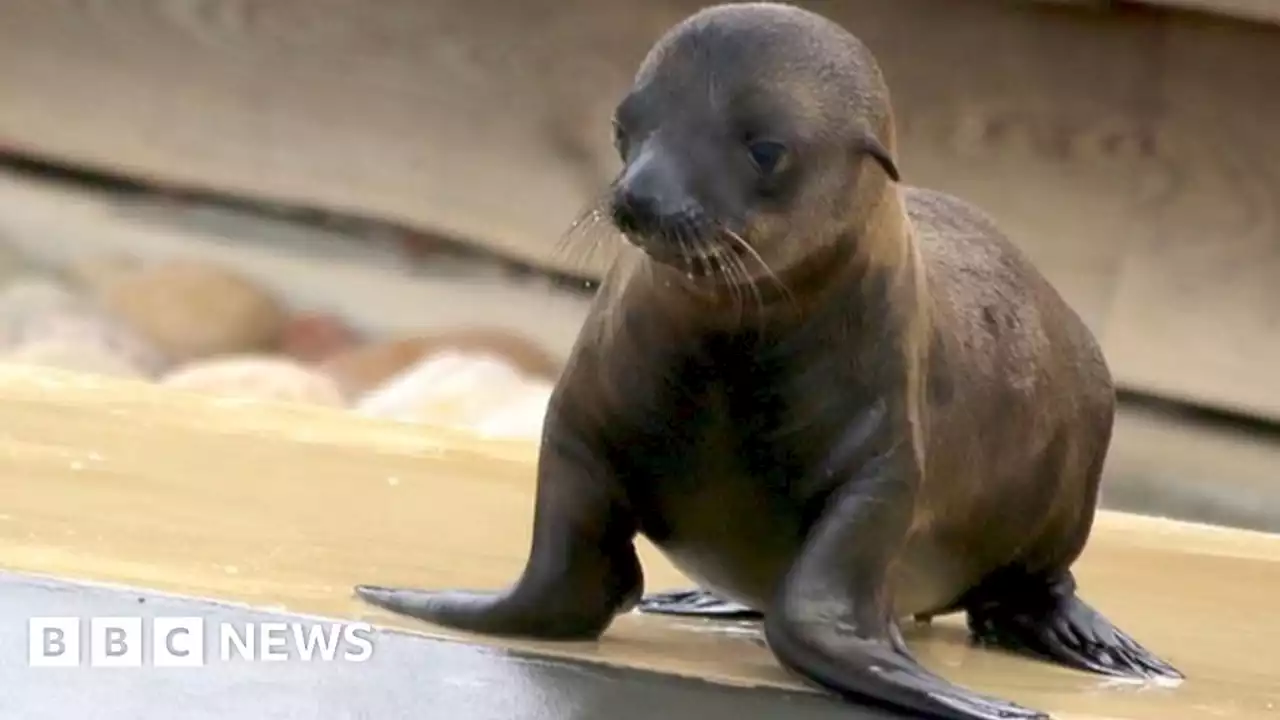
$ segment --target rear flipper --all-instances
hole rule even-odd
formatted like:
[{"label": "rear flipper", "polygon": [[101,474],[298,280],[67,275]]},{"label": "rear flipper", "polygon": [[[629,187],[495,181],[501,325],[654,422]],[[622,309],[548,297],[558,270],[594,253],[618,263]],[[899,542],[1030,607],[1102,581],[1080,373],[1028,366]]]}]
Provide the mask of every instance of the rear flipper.
[{"label": "rear flipper", "polygon": [[707,591],[695,589],[650,594],[643,596],[636,607],[638,611],[651,614],[659,614],[729,620],[758,620],[764,618],[762,613],[744,605],[721,598]]},{"label": "rear flipper", "polygon": [[1049,583],[1025,575],[1014,582],[1003,581],[982,589],[967,607],[969,628],[979,642],[1029,654],[1077,669],[1115,677],[1183,679],[1182,673],[1143,647],[1078,597],[1074,578],[1068,573],[1063,579]]}]

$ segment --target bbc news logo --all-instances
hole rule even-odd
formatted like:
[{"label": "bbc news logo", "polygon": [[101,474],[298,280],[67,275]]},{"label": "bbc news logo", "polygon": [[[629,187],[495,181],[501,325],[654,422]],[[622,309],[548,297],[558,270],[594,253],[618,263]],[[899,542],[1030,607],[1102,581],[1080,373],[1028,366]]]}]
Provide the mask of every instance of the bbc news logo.
[{"label": "bbc news logo", "polygon": [[[90,667],[142,667],[145,659],[155,667],[199,667],[211,660],[229,662],[236,659],[256,662],[313,661],[366,662],[373,653],[372,627],[366,623],[232,622],[213,621],[198,617],[95,617],[85,620],[78,617],[37,617],[29,620],[29,664],[33,667],[75,667],[83,665],[86,653]],[[87,636],[81,631],[87,626]]]}]

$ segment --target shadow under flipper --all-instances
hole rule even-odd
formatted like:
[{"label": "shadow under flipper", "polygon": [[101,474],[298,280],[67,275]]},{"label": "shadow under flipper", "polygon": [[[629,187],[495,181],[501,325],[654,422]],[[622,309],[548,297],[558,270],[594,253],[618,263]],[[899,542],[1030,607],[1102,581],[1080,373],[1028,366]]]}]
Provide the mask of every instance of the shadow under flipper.
[{"label": "shadow under flipper", "polygon": [[697,589],[690,589],[648,594],[642,597],[635,609],[643,613],[726,620],[763,620],[763,613],[745,605],[724,599],[708,591]]}]

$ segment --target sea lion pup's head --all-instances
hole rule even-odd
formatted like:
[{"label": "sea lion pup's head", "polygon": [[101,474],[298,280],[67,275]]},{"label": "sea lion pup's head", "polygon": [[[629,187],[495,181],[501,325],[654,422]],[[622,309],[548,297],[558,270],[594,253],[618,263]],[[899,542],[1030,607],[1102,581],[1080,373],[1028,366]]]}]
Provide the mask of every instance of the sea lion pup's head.
[{"label": "sea lion pup's head", "polygon": [[752,280],[785,273],[808,260],[832,261],[831,249],[849,248],[864,254],[879,252],[864,245],[887,183],[899,179],[892,156],[894,137],[888,91],[870,51],[848,31],[817,14],[782,4],[752,3],[710,7],[677,24],[652,47],[615,114],[616,145],[624,166],[614,183],[610,209],[615,226],[657,263],[704,282]]}]

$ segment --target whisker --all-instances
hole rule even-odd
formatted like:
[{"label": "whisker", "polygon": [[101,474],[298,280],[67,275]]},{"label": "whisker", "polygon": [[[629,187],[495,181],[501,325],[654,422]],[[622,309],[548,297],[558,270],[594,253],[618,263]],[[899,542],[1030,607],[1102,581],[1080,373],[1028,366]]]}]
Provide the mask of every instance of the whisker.
[{"label": "whisker", "polygon": [[553,250],[554,254],[558,258],[574,261],[578,259],[573,255],[585,249],[579,241],[584,238],[595,240],[591,233],[599,220],[597,208],[589,207],[577,216],[559,237]]},{"label": "whisker", "polygon": [[754,315],[758,319],[763,317],[763,301],[756,283],[752,281],[751,275],[739,257],[735,255],[730,255],[727,260],[730,264],[732,271],[739,279],[742,310],[739,316],[739,323],[750,315]]},{"label": "whisker", "polygon": [[596,257],[598,251],[607,243],[616,254],[620,249],[618,244],[619,234],[608,217],[605,208],[606,193],[602,191],[584,207],[558,239],[552,250],[553,257],[562,260],[570,267],[566,269],[585,270],[595,270],[589,266]]},{"label": "whisker", "polygon": [[735,282],[719,254],[715,253],[707,253],[704,249],[700,251],[706,265],[707,273],[710,277],[714,286],[727,288],[736,307],[738,289]]},{"label": "whisker", "polygon": [[737,315],[733,322],[740,323],[746,314],[746,292],[751,290],[750,278],[742,272],[740,262],[731,255],[727,255],[720,252],[716,256],[716,263],[731,289],[733,297],[733,309]]},{"label": "whisker", "polygon": [[669,234],[674,237],[680,250],[680,256],[686,272],[690,271],[693,266],[694,258],[694,251],[692,247],[692,241],[687,224],[680,221],[675,221],[669,229]]},{"label": "whisker", "polygon": [[[744,252],[750,256],[770,280],[783,294],[791,304],[795,304],[794,296],[787,286],[772,268],[768,264],[755,248],[748,243],[736,232],[728,228],[720,227],[721,231],[735,242]],[[756,294],[762,304],[763,300],[757,289]],[[745,263],[742,269],[746,270]]]}]

